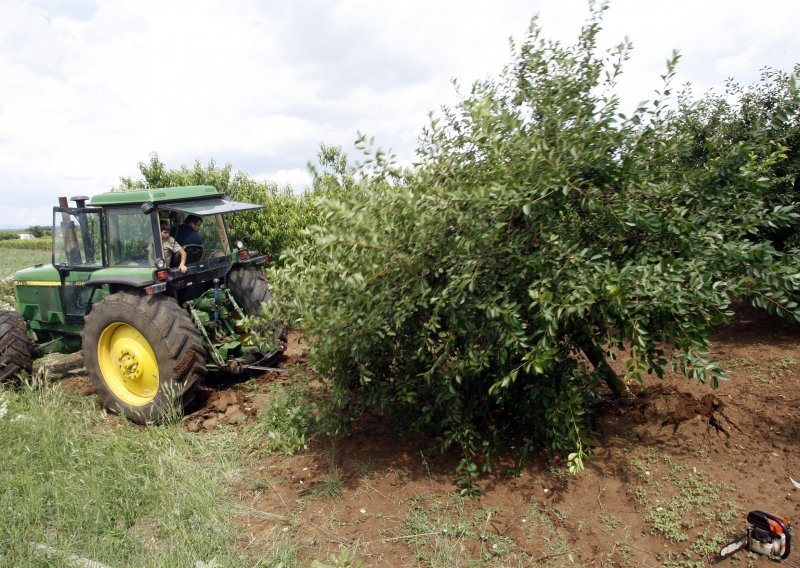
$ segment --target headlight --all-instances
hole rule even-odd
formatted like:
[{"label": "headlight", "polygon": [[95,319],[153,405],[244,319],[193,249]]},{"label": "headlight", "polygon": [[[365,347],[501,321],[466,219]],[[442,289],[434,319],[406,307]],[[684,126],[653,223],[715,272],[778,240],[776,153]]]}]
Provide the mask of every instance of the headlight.
[{"label": "headlight", "polygon": [[242,250],[244,246],[242,241],[241,240],[237,240],[235,244],[237,250]]},{"label": "headlight", "polygon": [[157,268],[162,269],[165,267],[165,262],[164,260],[159,258],[159,259],[156,260],[156,266]]}]

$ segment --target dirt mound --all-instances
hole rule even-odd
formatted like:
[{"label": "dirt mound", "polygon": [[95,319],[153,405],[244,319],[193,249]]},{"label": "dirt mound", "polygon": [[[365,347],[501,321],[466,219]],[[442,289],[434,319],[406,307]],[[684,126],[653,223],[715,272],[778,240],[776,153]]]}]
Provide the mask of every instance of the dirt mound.
[{"label": "dirt mound", "polygon": [[220,391],[204,388],[197,394],[197,398],[192,405],[200,405],[199,409],[193,411],[184,419],[187,429],[191,432],[196,432],[200,430],[210,430],[220,425],[242,425],[255,415],[244,393],[236,390],[228,390]]}]

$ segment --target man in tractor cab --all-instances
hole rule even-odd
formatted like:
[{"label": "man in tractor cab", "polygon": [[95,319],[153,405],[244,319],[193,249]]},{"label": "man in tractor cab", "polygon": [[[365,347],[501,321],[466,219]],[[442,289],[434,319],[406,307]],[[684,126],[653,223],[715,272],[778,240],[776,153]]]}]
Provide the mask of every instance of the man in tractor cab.
[{"label": "man in tractor cab", "polygon": [[185,251],[181,245],[170,235],[170,227],[168,222],[161,222],[160,227],[160,232],[162,243],[163,255],[165,262],[168,267],[170,267],[175,254],[178,254],[180,258],[180,262],[178,267],[181,273],[185,273],[187,269],[186,266],[186,260],[187,256]]},{"label": "man in tractor cab", "polygon": [[202,218],[196,215],[188,214],[183,224],[179,226],[175,235],[175,239],[181,246],[190,245],[202,245],[202,240],[199,232],[203,223]]}]

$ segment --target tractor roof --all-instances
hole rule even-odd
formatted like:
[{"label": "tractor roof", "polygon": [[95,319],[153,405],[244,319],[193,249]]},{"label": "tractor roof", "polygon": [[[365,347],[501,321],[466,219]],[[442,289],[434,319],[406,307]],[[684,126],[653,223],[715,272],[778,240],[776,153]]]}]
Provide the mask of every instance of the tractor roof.
[{"label": "tractor roof", "polygon": [[223,197],[222,193],[212,186],[201,185],[199,186],[189,186],[162,188],[155,188],[143,190],[109,192],[98,194],[92,197],[88,204],[90,206],[101,206],[134,205],[150,202],[157,204],[168,202],[182,201]]}]

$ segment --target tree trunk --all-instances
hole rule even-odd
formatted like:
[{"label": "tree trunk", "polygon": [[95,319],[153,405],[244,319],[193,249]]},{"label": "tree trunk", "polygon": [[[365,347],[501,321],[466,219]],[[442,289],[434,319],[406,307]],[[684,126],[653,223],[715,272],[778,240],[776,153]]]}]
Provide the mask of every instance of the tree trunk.
[{"label": "tree trunk", "polygon": [[597,347],[589,337],[583,334],[578,334],[574,338],[576,344],[584,353],[611,390],[616,398],[627,400],[633,399],[633,395],[626,384],[609,365],[606,361],[604,353],[601,349]]}]

